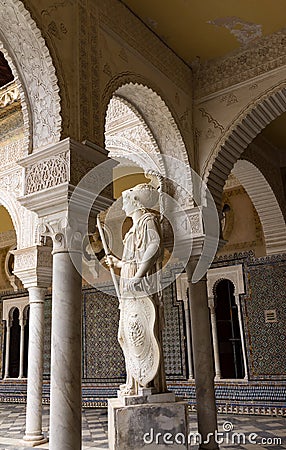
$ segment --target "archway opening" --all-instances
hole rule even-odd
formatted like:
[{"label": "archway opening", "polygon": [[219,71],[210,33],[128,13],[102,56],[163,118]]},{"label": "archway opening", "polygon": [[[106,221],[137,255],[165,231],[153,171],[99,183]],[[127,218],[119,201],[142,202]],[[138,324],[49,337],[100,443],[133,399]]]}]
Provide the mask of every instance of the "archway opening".
[{"label": "archway opening", "polygon": [[218,282],[215,289],[216,313],[217,329],[219,348],[219,352],[221,372],[221,378],[236,379],[244,378],[244,372],[243,357],[238,314],[238,308],[235,301],[234,292],[234,284],[229,280],[225,279]]},{"label": "archway opening", "polygon": [[21,330],[19,316],[19,309],[14,307],[11,317],[10,339],[9,352],[9,374],[10,378],[19,378],[20,362],[20,346]]}]

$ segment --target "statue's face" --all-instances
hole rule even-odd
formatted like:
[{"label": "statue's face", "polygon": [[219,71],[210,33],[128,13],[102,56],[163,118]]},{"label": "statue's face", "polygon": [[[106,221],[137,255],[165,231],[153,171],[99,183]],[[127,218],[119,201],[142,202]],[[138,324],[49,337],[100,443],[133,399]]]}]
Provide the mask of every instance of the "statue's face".
[{"label": "statue's face", "polygon": [[131,215],[134,211],[135,210],[135,206],[132,202],[130,198],[125,195],[123,195],[123,203],[122,208],[124,212],[125,212],[127,216],[131,216]]}]

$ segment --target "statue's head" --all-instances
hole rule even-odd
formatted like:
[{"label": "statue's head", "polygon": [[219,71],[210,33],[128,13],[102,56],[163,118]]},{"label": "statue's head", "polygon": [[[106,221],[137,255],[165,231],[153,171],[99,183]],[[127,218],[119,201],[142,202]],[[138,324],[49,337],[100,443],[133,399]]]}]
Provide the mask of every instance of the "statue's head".
[{"label": "statue's head", "polygon": [[145,210],[152,209],[158,209],[159,198],[159,194],[158,190],[148,183],[143,183],[137,185],[130,189],[126,190],[122,192],[123,202],[123,208],[128,216],[126,209],[128,209],[131,213],[139,209]]}]

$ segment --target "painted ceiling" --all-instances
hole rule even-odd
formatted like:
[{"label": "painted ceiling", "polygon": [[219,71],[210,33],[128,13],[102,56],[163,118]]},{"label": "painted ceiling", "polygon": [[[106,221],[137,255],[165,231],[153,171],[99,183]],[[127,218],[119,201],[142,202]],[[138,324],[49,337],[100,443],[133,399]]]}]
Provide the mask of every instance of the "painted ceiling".
[{"label": "painted ceiling", "polygon": [[[286,0],[143,0],[119,0],[126,6],[142,21],[173,51],[190,67],[195,63],[220,58],[244,48],[255,45],[258,39],[278,31],[286,27]],[[280,149],[286,150],[286,114],[282,114],[279,118],[273,121],[262,133],[264,137]]]}]

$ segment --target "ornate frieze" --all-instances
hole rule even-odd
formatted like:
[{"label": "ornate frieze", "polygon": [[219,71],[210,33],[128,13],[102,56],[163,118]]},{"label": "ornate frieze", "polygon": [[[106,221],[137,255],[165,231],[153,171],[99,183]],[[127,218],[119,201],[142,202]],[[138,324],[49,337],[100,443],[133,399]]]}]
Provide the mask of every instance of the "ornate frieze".
[{"label": "ornate frieze", "polygon": [[271,70],[276,69],[286,64],[286,27],[278,32],[272,34],[261,38],[254,43],[239,50],[233,54],[217,60],[208,61],[194,67],[195,74],[194,78],[195,82],[195,97],[199,98],[210,94],[266,73]]},{"label": "ornate frieze", "polygon": [[62,184],[69,181],[69,155],[67,152],[63,152],[38,162],[30,166],[26,169],[25,178],[25,193],[26,195]]},{"label": "ornate frieze", "polygon": [[[69,183],[75,185],[93,168],[100,163],[106,160],[106,151],[91,143],[81,144],[67,138],[57,144],[51,146],[46,149],[29,156],[17,162],[24,168],[25,178],[24,196],[30,195],[45,191],[49,189],[62,186],[63,187]],[[49,193],[45,193],[46,198]]]},{"label": "ornate frieze", "polygon": [[34,286],[49,287],[51,283],[52,269],[52,261],[51,248],[46,246],[40,246],[36,245],[36,246],[15,250],[12,252],[14,255],[14,269],[13,273],[20,279],[26,288]]}]

